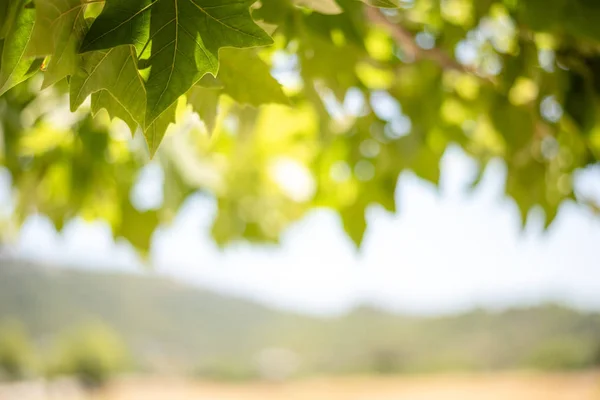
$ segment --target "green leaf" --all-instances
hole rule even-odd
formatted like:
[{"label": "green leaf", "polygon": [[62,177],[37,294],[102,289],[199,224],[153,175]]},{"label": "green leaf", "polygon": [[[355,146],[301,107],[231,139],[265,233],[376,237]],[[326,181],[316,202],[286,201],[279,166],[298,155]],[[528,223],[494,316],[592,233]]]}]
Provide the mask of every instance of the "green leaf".
[{"label": "green leaf", "polygon": [[424,145],[413,157],[410,167],[416,175],[423,179],[438,185],[440,177],[440,169],[439,167],[442,154],[437,154]]},{"label": "green leaf", "polygon": [[199,116],[204,123],[209,133],[213,133],[216,123],[219,98],[222,91],[212,88],[207,88],[196,85],[188,92],[187,97],[188,104],[192,105],[192,108]]},{"label": "green leaf", "polygon": [[158,149],[167,130],[170,124],[175,123],[175,118],[177,106],[177,102],[175,102],[160,115],[144,130],[144,134],[151,157],[153,157]]},{"label": "green leaf", "polygon": [[139,124],[115,97],[107,90],[102,90],[92,94],[91,99],[91,109],[94,116],[101,110],[104,109],[108,112],[110,119],[118,118],[125,122],[130,129],[133,135],[137,129]]},{"label": "green leaf", "polygon": [[354,205],[340,211],[340,216],[341,216],[344,229],[357,248],[360,248],[367,228],[367,223],[365,213],[365,208],[360,205]]},{"label": "green leaf", "polygon": [[369,5],[374,7],[385,8],[398,8],[398,5],[397,0],[360,0],[363,2]]},{"label": "green leaf", "polygon": [[35,18],[35,10],[28,8],[21,8],[7,34],[3,48],[0,72],[0,95],[28,78],[38,70],[41,64],[41,60],[25,56],[26,50],[31,39]]},{"label": "green leaf", "polygon": [[15,1],[5,1],[0,4],[0,39],[6,38],[7,35],[19,11],[23,6],[23,0],[17,0]]},{"label": "green leaf", "polygon": [[78,49],[87,29],[87,24],[84,14],[88,3],[83,0],[36,0],[36,19],[31,41],[27,52],[28,56],[52,56],[46,71],[43,87],[47,87],[72,74],[76,69],[79,60]]},{"label": "green leaf", "polygon": [[224,49],[220,51],[221,63],[220,69],[217,78],[224,86],[224,92],[240,103],[247,104],[254,106],[271,103],[289,104],[288,99],[283,92],[280,84],[271,76],[268,65],[258,57],[254,51],[250,50],[228,49]]},{"label": "green leaf", "polygon": [[133,45],[140,54],[149,39],[151,19],[150,9],[159,0],[107,0],[102,12],[95,20],[84,39],[80,49],[81,53],[97,50],[104,50],[121,45]]},{"label": "green leaf", "polygon": [[272,44],[272,39],[251,19],[249,7],[253,0],[227,0],[221,1],[209,0],[134,0],[127,2],[123,0],[107,0],[107,6],[101,15],[97,18],[85,39],[81,50],[109,48],[122,44],[133,44],[140,50],[140,67],[149,69],[148,77],[146,81],[147,101],[145,124],[150,125],[182,95],[186,93],[201,77],[208,73],[216,75],[218,71],[218,50],[223,47],[251,47]]},{"label": "green leaf", "polygon": [[529,0],[518,2],[521,13],[520,17],[532,30],[545,31],[566,32],[577,37],[598,40],[600,39],[600,27],[597,22],[600,17],[600,10],[597,2],[588,0]]},{"label": "green leaf", "polygon": [[517,107],[502,99],[498,99],[490,113],[491,120],[498,131],[504,138],[507,148],[510,154],[514,154],[529,145],[534,133],[535,125],[534,115],[529,110],[522,107]]},{"label": "green leaf", "polygon": [[128,200],[124,200],[121,213],[121,221],[114,231],[114,236],[126,238],[133,246],[145,252],[149,251],[153,234],[159,223],[158,213],[154,210],[140,211],[134,208]]},{"label": "green leaf", "polygon": [[592,83],[576,72],[570,71],[567,73],[569,85],[565,93],[564,105],[566,113],[571,117],[576,124],[583,132],[588,133],[596,126],[597,112],[597,102]]},{"label": "green leaf", "polygon": [[262,20],[266,23],[273,24],[281,24],[292,12],[296,11],[294,7],[289,0],[261,0],[261,7],[253,11],[253,17],[258,20]]},{"label": "green leaf", "polygon": [[297,5],[308,7],[320,13],[333,15],[342,13],[343,10],[341,8],[334,0],[294,0]]},{"label": "green leaf", "polygon": [[[72,112],[76,110],[90,94],[103,90],[109,91],[121,108],[125,109],[131,119],[128,123],[131,127],[131,120],[136,121],[138,125],[143,125],[145,108],[145,91],[142,79],[137,70],[134,49],[130,46],[120,46],[109,50],[86,53],[82,65],[72,77],[70,84],[70,103]],[[113,111],[107,109],[115,103],[106,101],[102,105],[112,115],[121,114],[121,110]]]},{"label": "green leaf", "polygon": [[0,38],[4,38],[6,34],[7,28],[7,23],[9,20],[9,15],[10,5],[14,4],[12,3],[11,3],[7,1],[0,3]]}]

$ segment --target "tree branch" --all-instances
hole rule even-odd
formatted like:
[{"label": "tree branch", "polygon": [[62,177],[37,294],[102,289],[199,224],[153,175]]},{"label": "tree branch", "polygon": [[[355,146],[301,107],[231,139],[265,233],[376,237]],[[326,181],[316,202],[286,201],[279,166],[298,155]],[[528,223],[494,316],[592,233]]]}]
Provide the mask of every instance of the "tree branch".
[{"label": "tree branch", "polygon": [[472,69],[459,63],[442,50],[438,48],[428,49],[421,48],[416,42],[412,34],[406,29],[400,25],[392,22],[378,8],[366,6],[366,16],[370,22],[383,26],[389,32],[396,42],[408,56],[416,60],[424,59],[431,60],[435,62],[445,69],[454,70],[465,72],[474,73]]}]

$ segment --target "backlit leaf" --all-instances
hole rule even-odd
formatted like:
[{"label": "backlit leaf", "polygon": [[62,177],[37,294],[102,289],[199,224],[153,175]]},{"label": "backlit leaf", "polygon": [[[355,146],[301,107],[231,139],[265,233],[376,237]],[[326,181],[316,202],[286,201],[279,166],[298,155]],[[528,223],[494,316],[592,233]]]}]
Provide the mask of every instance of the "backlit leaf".
[{"label": "backlit leaf", "polygon": [[367,4],[374,7],[387,8],[398,8],[398,4],[397,0],[360,0]]},{"label": "backlit leaf", "polygon": [[8,32],[5,40],[8,45],[3,47],[0,73],[0,95],[26,79],[39,70],[42,61],[25,55],[27,47],[30,42],[35,19],[35,10],[28,8],[20,8],[18,13]]},{"label": "backlit leaf", "polygon": [[148,126],[144,129],[144,133],[150,154],[152,157],[156,153],[169,126],[173,123],[175,123],[175,118],[177,106],[177,103],[174,103],[166,109],[159,117],[155,119],[153,123]]},{"label": "backlit leaf", "polygon": [[256,106],[263,104],[273,103],[288,104],[288,100],[282,90],[281,86],[271,75],[268,66],[251,50],[227,49],[223,49],[220,54],[221,58],[221,65],[217,79],[223,84],[225,93],[229,95],[235,100],[240,103]]},{"label": "backlit leaf", "polygon": [[44,56],[51,55],[46,72],[43,86],[47,87],[74,73],[79,61],[78,50],[87,29],[87,23],[85,19],[85,12],[88,2],[84,0],[36,0],[36,21],[27,53],[28,56]]},{"label": "backlit leaf", "polygon": [[[250,17],[249,7],[252,1],[227,0],[223,1],[209,0],[138,0],[127,2],[123,0],[108,0],[106,8],[94,23],[84,42],[82,50],[108,48],[123,44],[133,44],[140,50],[140,67],[149,69],[146,82],[147,98],[145,124],[149,125],[193,86],[205,73],[218,74],[218,52],[221,47],[250,47],[271,44],[272,40]],[[126,9],[119,6],[128,2]]]},{"label": "backlit leaf", "polygon": [[[72,77],[70,84],[70,102],[72,111],[76,110],[90,94],[103,90],[108,90],[122,108],[126,110],[133,120],[142,125],[144,121],[145,103],[145,91],[142,80],[136,67],[136,60],[133,48],[129,46],[120,46],[109,50],[86,53],[82,65]],[[108,103],[104,102],[104,107],[109,107]],[[110,109],[108,114],[115,114]]]},{"label": "backlit leaf", "polygon": [[188,104],[192,105],[192,108],[199,116],[206,126],[208,133],[212,133],[214,131],[216,122],[219,98],[221,93],[220,89],[207,88],[196,85],[188,92],[187,97]]},{"label": "backlit leaf", "polygon": [[132,134],[134,134],[139,125],[139,124],[123,106],[108,90],[101,90],[100,91],[93,93],[91,97],[91,109],[93,114],[96,115],[100,110],[105,109],[108,113],[111,119],[118,118],[125,122],[130,129]]},{"label": "backlit leaf", "polygon": [[318,12],[325,14],[338,14],[343,11],[337,3],[333,0],[295,0],[296,4],[310,8]]}]

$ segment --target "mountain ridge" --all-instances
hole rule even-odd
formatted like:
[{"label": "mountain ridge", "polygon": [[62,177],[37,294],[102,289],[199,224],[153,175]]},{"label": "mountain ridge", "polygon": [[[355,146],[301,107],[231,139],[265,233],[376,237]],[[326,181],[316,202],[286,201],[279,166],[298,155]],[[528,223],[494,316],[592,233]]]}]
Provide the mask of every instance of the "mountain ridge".
[{"label": "mountain ridge", "polygon": [[257,356],[266,349],[286,349],[296,354],[301,361],[300,373],[408,372],[452,370],[482,370],[529,367],[540,368],[559,359],[559,368],[580,368],[593,365],[596,349],[600,344],[600,313],[579,311],[556,305],[490,311],[478,309],[463,313],[425,317],[395,313],[365,304],[345,314],[332,317],[306,315],[272,308],[247,299],[219,294],[168,278],[121,272],[107,272],[41,267],[37,264],[12,260],[0,262],[0,321],[15,318],[21,320],[33,337],[60,337],[68,328],[99,320],[116,331],[144,366],[159,353],[160,359],[180,370],[237,371],[241,374],[251,374],[255,367]]}]

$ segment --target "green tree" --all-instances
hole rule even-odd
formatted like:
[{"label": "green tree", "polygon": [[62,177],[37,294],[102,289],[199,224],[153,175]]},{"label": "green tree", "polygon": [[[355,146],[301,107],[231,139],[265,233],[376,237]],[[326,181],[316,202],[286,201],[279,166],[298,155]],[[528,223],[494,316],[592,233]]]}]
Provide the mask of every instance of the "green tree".
[{"label": "green tree", "polygon": [[96,323],[77,327],[67,332],[58,340],[54,355],[50,362],[49,371],[50,375],[71,375],[76,377],[88,388],[95,389],[105,384],[110,378],[126,369],[128,362],[128,351],[118,334],[104,324]]},{"label": "green tree", "polygon": [[589,353],[590,346],[576,340],[562,339],[540,344],[537,348],[533,350],[527,363],[528,365],[538,369],[553,370],[580,369],[593,367],[595,363],[594,355]]},{"label": "green tree", "polygon": [[34,366],[34,352],[27,332],[23,325],[16,321],[5,321],[0,326],[0,379],[5,378],[9,380],[16,380],[25,378],[32,373]]},{"label": "green tree", "polygon": [[[202,190],[218,199],[219,210],[211,233],[220,246],[239,239],[275,242],[287,226],[317,206],[337,210],[351,239],[359,246],[366,228],[365,210],[374,203],[395,212],[394,196],[399,174],[408,170],[437,185],[440,159],[450,145],[460,146],[477,164],[480,177],[491,160],[501,159],[507,167],[506,194],[517,203],[524,224],[532,208],[542,208],[549,226],[565,201],[574,201],[598,211],[598,205],[573,190],[573,173],[596,163],[600,154],[600,129],[596,118],[600,88],[600,8],[591,0],[260,0],[34,0],[16,0],[0,4],[0,84],[1,162],[11,173],[15,198],[14,226],[35,211],[48,215],[59,229],[70,217],[102,218],[111,224],[115,236],[128,238],[140,251],[148,248],[155,227],[168,223],[188,194]],[[129,201],[139,171],[153,156],[164,172],[164,195],[161,205],[146,209]],[[66,96],[72,115],[59,106]]]}]

